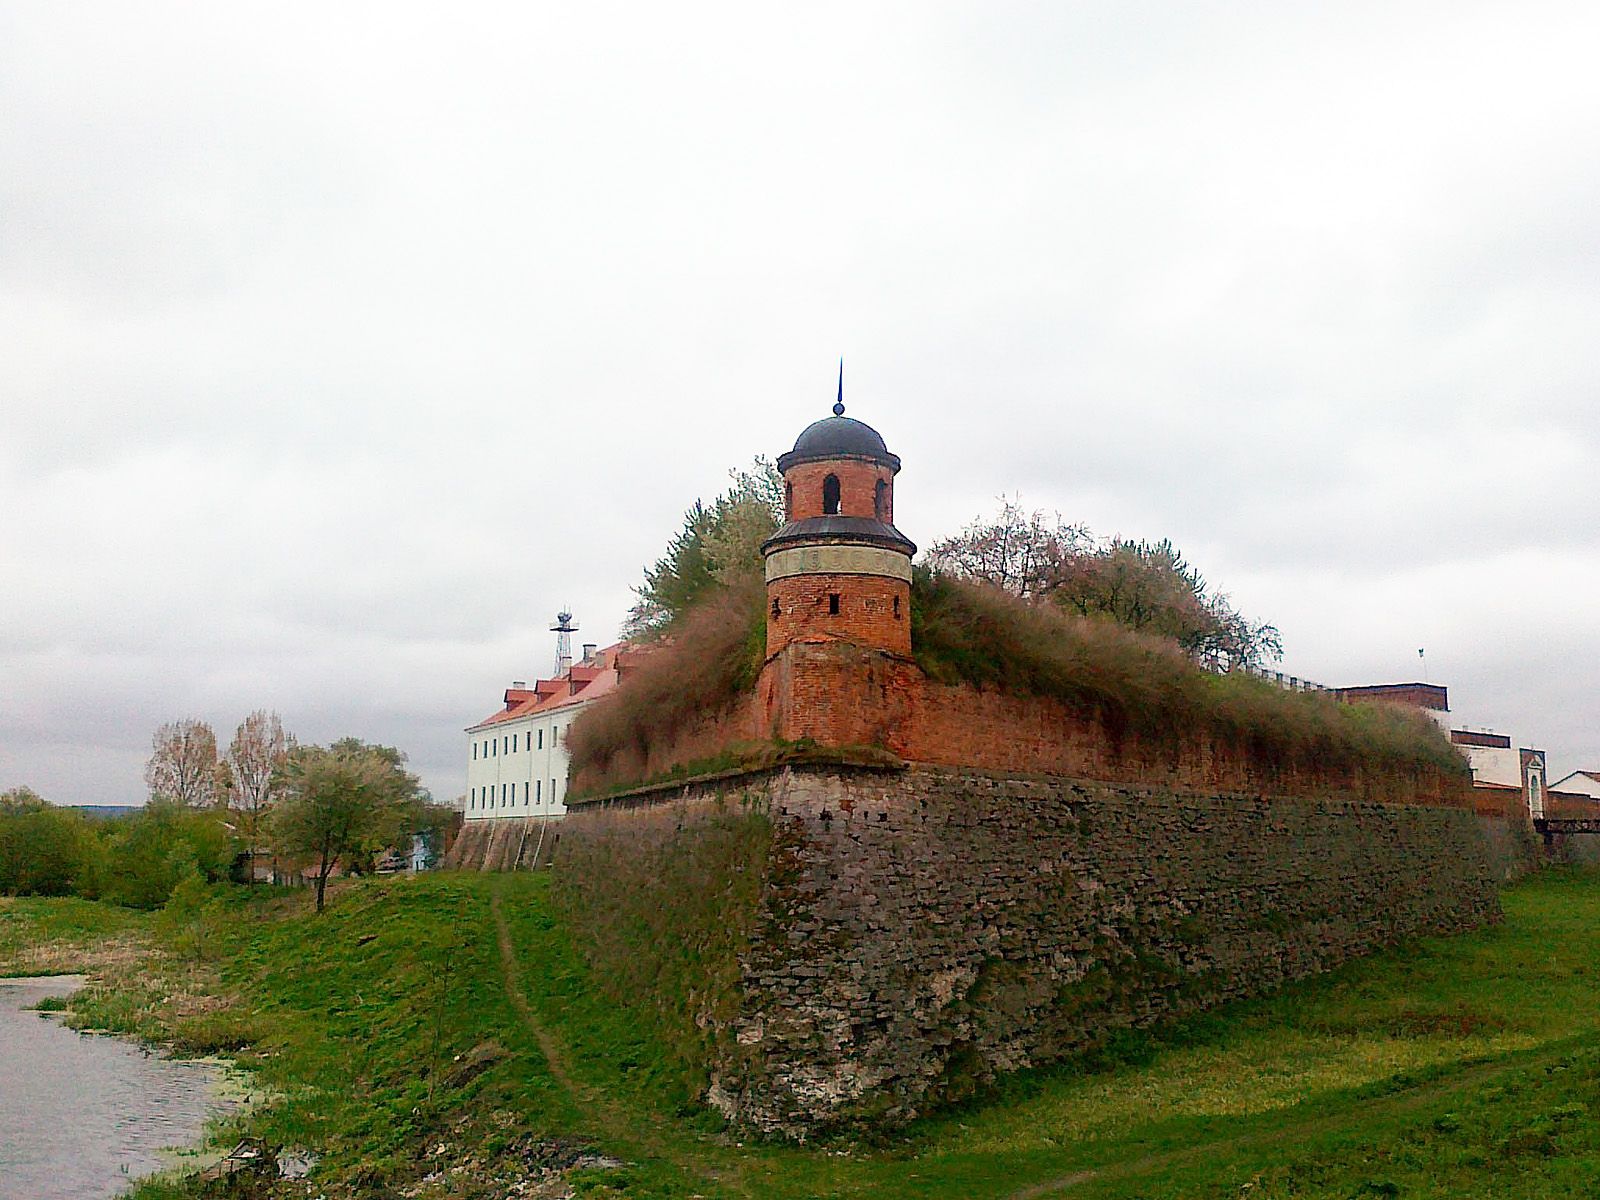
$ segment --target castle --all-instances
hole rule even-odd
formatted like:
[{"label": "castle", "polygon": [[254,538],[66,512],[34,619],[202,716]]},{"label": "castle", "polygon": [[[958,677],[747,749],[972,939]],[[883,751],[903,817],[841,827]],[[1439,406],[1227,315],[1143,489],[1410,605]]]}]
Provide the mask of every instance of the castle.
[{"label": "castle", "polygon": [[[1427,760],[1282,761],[1261,753],[1250,737],[1210,728],[1142,736],[1048,697],[932,680],[913,660],[911,542],[894,527],[894,483],[901,464],[876,431],[835,408],[780,457],[787,521],[764,545],[766,656],[754,689],[619,768],[576,767],[554,865],[595,979],[623,1003],[640,1004],[683,1024],[685,1044],[700,1045],[710,1101],[738,1123],[798,1139],[829,1128],[900,1123],[1015,1070],[1090,1049],[1110,1035],[1260,992],[1410,936],[1454,932],[1499,918],[1495,873],[1475,821],[1465,771]],[[732,745],[809,746],[804,760],[683,780],[683,768]],[[693,986],[653,997],[648,989],[690,950],[698,969]]]}]

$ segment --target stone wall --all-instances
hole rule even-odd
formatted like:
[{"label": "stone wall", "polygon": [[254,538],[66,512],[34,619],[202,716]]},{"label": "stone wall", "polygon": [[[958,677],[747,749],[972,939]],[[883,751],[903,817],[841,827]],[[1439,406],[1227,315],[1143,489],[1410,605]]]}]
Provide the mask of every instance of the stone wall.
[{"label": "stone wall", "polygon": [[446,869],[507,871],[530,868],[550,861],[560,836],[563,817],[529,817],[465,820],[440,865]]},{"label": "stone wall", "polygon": [[[747,1127],[793,1137],[859,1124],[892,1125],[984,1086],[1004,1073],[1092,1048],[1117,1029],[1139,1027],[1266,990],[1414,935],[1455,933],[1499,918],[1494,876],[1471,808],[1420,807],[1349,798],[1206,794],[1056,778],[1008,778],[967,771],[811,767],[573,808],[566,819],[558,872],[574,850],[604,836],[607,856],[629,852],[615,831],[632,817],[686,831],[726,810],[732,793],[743,811],[765,809],[772,831],[759,902],[723,1027],[707,1040],[720,1048],[708,1082],[710,1102]],[[645,889],[634,904],[669,903]]]}]

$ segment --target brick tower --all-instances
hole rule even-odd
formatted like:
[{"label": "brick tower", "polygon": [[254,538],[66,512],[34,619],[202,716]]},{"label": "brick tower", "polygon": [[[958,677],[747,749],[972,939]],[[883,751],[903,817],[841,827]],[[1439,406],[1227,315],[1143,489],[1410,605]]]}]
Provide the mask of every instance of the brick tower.
[{"label": "brick tower", "polygon": [[911,651],[909,592],[914,544],[893,526],[893,490],[900,462],[872,427],[844,415],[842,395],[831,416],[809,425],[777,463],[785,484],[786,524],[763,544],[767,598],[767,656],[772,657],[796,641],[841,640],[904,657]]}]

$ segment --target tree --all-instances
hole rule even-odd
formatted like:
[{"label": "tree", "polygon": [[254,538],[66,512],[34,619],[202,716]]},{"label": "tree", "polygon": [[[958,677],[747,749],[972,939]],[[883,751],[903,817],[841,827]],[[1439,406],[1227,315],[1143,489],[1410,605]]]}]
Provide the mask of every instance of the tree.
[{"label": "tree", "polygon": [[1168,539],[1153,543],[1116,538],[1101,543],[1092,538],[1086,528],[1049,520],[1041,513],[1026,513],[1009,501],[995,520],[974,522],[956,536],[936,544],[929,550],[929,565],[952,574],[987,582],[1024,598],[1043,599],[1084,615],[1105,617],[1129,627],[1172,639],[1194,660],[1221,670],[1260,666],[1281,656],[1281,641],[1274,625],[1251,622],[1233,609],[1227,595],[1211,592],[1204,578]]},{"label": "tree", "polygon": [[264,819],[283,786],[283,769],[293,742],[284,731],[278,714],[257,709],[239,725],[229,746],[224,764],[226,802],[236,815],[239,834],[245,845],[249,863],[248,881],[254,882],[255,854],[264,832]]},{"label": "tree", "polygon": [[0,794],[0,894],[70,895],[75,893],[93,898],[97,891],[99,850],[96,832],[78,811],[53,806],[24,785]]},{"label": "tree", "polygon": [[336,864],[369,861],[414,828],[420,806],[427,798],[416,776],[404,769],[405,756],[391,747],[370,745],[348,737],[327,747],[301,747],[289,752],[283,774],[284,788],[268,822],[273,845],[282,855],[316,860],[316,911],[324,911],[326,883]]},{"label": "tree", "polygon": [[151,909],[163,906],[181,882],[194,875],[211,884],[226,879],[235,856],[235,846],[218,808],[189,808],[171,801],[153,800],[139,812],[112,823],[105,860],[103,898],[132,907]]},{"label": "tree", "polygon": [[153,752],[146,766],[145,779],[152,799],[166,801],[190,808],[214,806],[219,798],[219,762],[215,734],[207,723],[193,718],[162,725],[153,736]]},{"label": "tree", "polygon": [[666,555],[645,571],[645,583],[636,589],[640,599],[631,612],[624,632],[631,637],[661,635],[695,603],[719,588],[759,577],[761,569],[760,545],[777,530],[783,519],[783,482],[773,462],[763,457],[757,457],[748,471],[730,470],[734,485],[708,506],[698,500],[685,514],[683,527],[669,544]]},{"label": "tree", "polygon": [[1066,524],[1057,513],[1052,520],[1041,511],[1026,514],[1015,501],[1003,501],[1000,514],[992,521],[977,520],[953,537],[934,544],[926,554],[929,568],[988,582],[1024,598],[1046,594],[1058,586],[1075,561],[1093,548],[1093,542],[1085,526]]}]

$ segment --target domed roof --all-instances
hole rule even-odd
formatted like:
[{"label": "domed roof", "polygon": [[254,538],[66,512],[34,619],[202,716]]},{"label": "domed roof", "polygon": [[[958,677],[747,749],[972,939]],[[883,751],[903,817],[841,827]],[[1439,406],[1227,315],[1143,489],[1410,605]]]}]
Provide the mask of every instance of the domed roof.
[{"label": "domed roof", "polygon": [[[890,453],[881,435],[869,425],[841,414],[815,421],[800,433],[792,450],[778,458],[780,472],[801,463],[843,458],[864,458],[885,464],[898,471],[901,463],[897,455]],[[842,414],[842,404],[836,406],[836,413]]]}]

